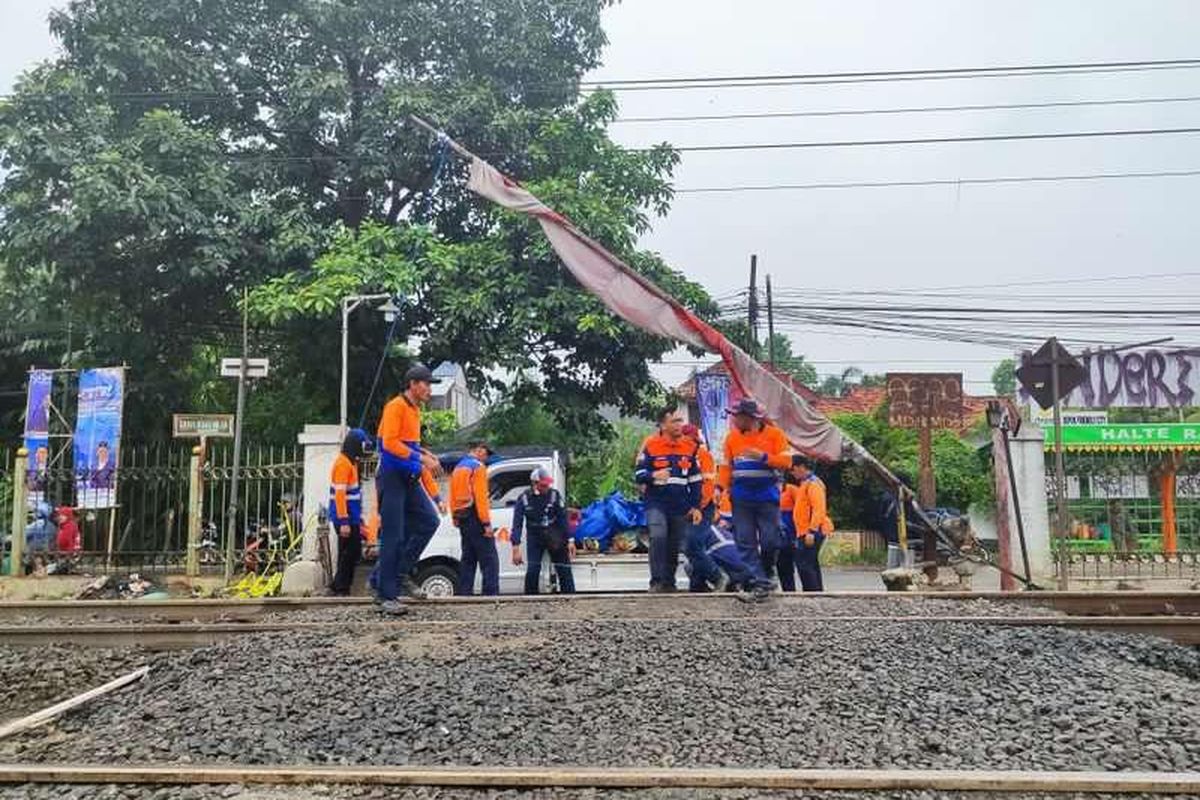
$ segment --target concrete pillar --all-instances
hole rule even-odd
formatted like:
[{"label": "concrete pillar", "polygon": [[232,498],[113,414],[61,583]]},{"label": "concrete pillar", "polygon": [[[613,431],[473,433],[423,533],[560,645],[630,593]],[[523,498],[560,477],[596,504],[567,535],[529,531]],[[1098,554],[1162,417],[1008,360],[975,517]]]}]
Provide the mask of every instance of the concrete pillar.
[{"label": "concrete pillar", "polygon": [[17,450],[12,473],[12,506],[10,546],[10,566],[9,575],[20,576],[24,575],[23,562],[28,515],[26,486],[29,451],[23,446]]},{"label": "concrete pillar", "polygon": [[[328,504],[329,492],[329,480],[334,460],[340,451],[342,440],[340,425],[311,425],[307,425],[297,439],[304,449],[304,467],[303,506],[308,523],[304,531],[301,558],[305,560],[316,560],[318,551],[318,541],[317,510]],[[336,536],[330,547],[336,560]]]},{"label": "concrete pillar", "polygon": [[187,538],[186,573],[188,577],[199,577],[199,550],[201,541],[203,490],[203,476],[202,463],[204,455],[204,445],[198,445],[192,448],[189,469],[189,487],[187,517]]},{"label": "concrete pillar", "polygon": [[[1018,490],[1031,569],[1035,581],[1047,586],[1047,580],[1054,576],[1054,566],[1050,544],[1051,528],[1047,502],[1045,458],[1045,441],[1043,429],[1034,424],[1026,422],[1022,426],[1018,434],[1011,439],[1012,465]],[[1015,514],[1010,503],[1009,507],[1010,529],[1015,537],[1017,530]],[[1019,545],[1014,541],[1014,551],[1018,552]]]}]

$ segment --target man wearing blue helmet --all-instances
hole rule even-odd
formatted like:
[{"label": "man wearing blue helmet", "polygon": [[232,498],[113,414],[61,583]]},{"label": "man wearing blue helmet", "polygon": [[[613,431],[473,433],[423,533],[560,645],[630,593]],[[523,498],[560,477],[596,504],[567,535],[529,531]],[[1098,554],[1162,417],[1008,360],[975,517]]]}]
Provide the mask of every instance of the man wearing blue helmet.
[{"label": "man wearing blue helmet", "polygon": [[369,438],[364,430],[357,428],[348,431],[340,452],[334,462],[331,474],[329,517],[338,538],[337,568],[331,587],[333,594],[341,596],[348,595],[353,581],[354,573],[362,554],[361,522],[362,518],[362,496],[358,470],[359,463],[369,446]]}]

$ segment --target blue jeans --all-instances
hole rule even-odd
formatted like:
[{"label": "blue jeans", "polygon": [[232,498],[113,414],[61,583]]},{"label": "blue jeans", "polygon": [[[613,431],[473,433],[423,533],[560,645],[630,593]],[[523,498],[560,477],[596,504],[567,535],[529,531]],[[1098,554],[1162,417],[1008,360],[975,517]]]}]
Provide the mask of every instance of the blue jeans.
[{"label": "blue jeans", "polygon": [[473,512],[460,524],[461,554],[459,578],[455,594],[468,596],[473,594],[475,574],[477,566],[482,575],[482,596],[495,596],[499,594],[499,559],[495,539],[484,536],[484,527]]},{"label": "blue jeans", "polygon": [[787,516],[781,520],[781,541],[776,557],[777,574],[781,589],[786,592],[796,592],[796,541],[794,524]]},{"label": "blue jeans", "polygon": [[659,506],[647,506],[646,511],[646,519],[650,537],[649,554],[651,587],[676,588],[676,574],[681,546],[691,524],[685,515],[672,515]]},{"label": "blue jeans", "polygon": [[379,474],[377,485],[379,495],[380,521],[377,590],[383,600],[395,600],[399,594],[399,578],[410,574],[438,527],[439,519],[436,509],[424,489],[417,480],[393,470],[387,470]]},{"label": "blue jeans", "polygon": [[707,508],[703,509],[701,522],[696,525],[689,525],[685,547],[685,554],[691,566],[690,585],[689,589],[693,592],[708,591],[708,584],[717,580],[720,571],[716,562],[707,551],[707,544],[709,537],[709,530],[713,523],[714,504],[710,504]]},{"label": "blue jeans", "polygon": [[530,528],[525,532],[527,562],[524,589],[526,595],[538,595],[542,562],[545,554],[549,553],[553,568],[557,575],[559,593],[572,594],[576,591],[566,541],[566,535],[546,528]]},{"label": "blue jeans", "polygon": [[734,535],[741,558],[754,577],[755,585],[764,588],[770,585],[768,571],[774,574],[776,554],[779,546],[780,532],[780,515],[778,502],[766,501],[742,501],[734,499],[732,504]]},{"label": "blue jeans", "polygon": [[819,559],[820,549],[826,537],[823,533],[814,532],[814,544],[808,547],[802,539],[798,539],[796,545],[796,560],[803,592],[823,592],[823,581]]}]

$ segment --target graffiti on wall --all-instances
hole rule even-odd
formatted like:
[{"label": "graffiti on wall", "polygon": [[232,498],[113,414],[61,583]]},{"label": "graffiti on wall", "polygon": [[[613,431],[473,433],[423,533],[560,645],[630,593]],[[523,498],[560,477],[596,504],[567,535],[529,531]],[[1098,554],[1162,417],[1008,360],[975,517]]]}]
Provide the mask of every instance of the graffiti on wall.
[{"label": "graffiti on wall", "polygon": [[[1196,405],[1200,400],[1200,349],[1173,349],[1143,348],[1128,351],[1100,350],[1084,351],[1077,356],[1087,371],[1087,379],[1064,399],[1063,406],[1075,408],[1103,408],[1123,407],[1146,408],[1177,408]],[[1023,402],[1030,402],[1029,394],[1021,387],[1020,396]],[[1031,355],[1027,352],[1021,355],[1022,364]]]}]

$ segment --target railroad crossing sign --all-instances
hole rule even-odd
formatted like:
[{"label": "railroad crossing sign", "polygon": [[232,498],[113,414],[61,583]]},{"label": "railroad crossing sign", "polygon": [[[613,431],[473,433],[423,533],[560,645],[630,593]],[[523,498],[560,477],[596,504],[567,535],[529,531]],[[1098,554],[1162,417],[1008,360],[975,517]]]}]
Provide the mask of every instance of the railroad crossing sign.
[{"label": "railroad crossing sign", "polygon": [[[269,370],[269,359],[265,358],[246,358],[247,368],[245,378],[266,378]],[[241,377],[242,358],[223,358],[221,362],[221,376],[236,378]]]},{"label": "railroad crossing sign", "polygon": [[[1087,369],[1054,338],[1050,338],[1016,371],[1016,377],[1042,409],[1051,409],[1057,401],[1067,396],[1088,378]],[[1054,385],[1056,379],[1058,394],[1054,394]],[[1057,371],[1057,378],[1052,374]]]},{"label": "railroad crossing sign", "polygon": [[173,414],[173,437],[178,438],[197,438],[220,437],[226,438],[234,436],[234,428],[235,416],[231,414]]}]

